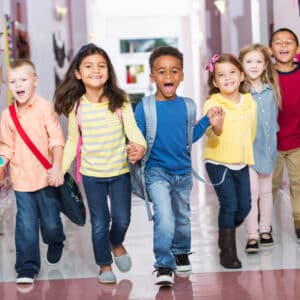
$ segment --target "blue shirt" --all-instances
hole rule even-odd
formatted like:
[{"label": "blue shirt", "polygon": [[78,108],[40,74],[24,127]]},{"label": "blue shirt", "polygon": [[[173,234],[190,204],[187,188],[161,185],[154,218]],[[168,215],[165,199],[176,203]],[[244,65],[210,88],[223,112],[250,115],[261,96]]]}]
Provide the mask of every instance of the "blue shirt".
[{"label": "blue shirt", "polygon": [[[188,128],[187,111],[185,103],[182,97],[176,97],[174,100],[156,101],[157,123],[157,130],[155,139],[150,156],[146,164],[146,169],[153,167],[159,167],[163,169],[168,173],[178,175],[191,173],[191,158],[187,149],[188,139]],[[195,127],[193,135],[193,142],[197,141],[205,132],[211,123],[206,115],[198,123]],[[145,137],[146,135],[146,128],[143,104],[140,102],[137,106],[135,112],[135,116],[138,126]]]},{"label": "blue shirt", "polygon": [[277,131],[280,129],[277,122],[278,110],[275,100],[274,94],[271,88],[268,84],[264,84],[262,92],[257,92],[251,88],[251,93],[253,97],[257,103],[257,128],[256,135],[254,143],[254,156],[255,164],[253,167],[257,172],[267,174],[271,174],[275,166],[277,159]]}]

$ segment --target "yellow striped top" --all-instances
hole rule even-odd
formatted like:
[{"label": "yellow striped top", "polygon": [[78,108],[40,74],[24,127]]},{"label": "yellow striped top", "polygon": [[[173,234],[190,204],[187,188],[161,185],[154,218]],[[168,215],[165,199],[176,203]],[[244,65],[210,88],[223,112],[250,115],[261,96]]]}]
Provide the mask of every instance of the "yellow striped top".
[{"label": "yellow striped top", "polygon": [[[87,176],[98,177],[108,177],[117,176],[129,172],[125,140],[125,135],[129,140],[146,147],[146,142],[142,134],[136,124],[133,112],[130,103],[126,102],[122,108],[122,118],[123,122],[121,122],[116,113],[112,113],[108,108],[108,102],[95,103],[91,102],[83,95],[81,99],[80,110],[81,127],[82,131],[81,162],[80,173]],[[63,161],[63,172],[66,172],[69,168],[76,155],[76,151],[79,135],[77,124],[77,120],[74,109],[69,115],[68,132],[68,136],[64,150]]]}]

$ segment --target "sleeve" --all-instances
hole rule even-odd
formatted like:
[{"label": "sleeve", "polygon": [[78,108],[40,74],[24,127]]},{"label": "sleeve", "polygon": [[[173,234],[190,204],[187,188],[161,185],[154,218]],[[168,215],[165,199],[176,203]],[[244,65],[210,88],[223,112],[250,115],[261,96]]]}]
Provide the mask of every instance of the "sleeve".
[{"label": "sleeve", "polygon": [[15,131],[12,131],[9,124],[9,115],[8,110],[4,110],[1,116],[0,129],[0,155],[7,158],[9,161],[12,157],[14,152],[15,146]]},{"label": "sleeve", "polygon": [[210,122],[209,118],[205,115],[205,116],[201,118],[197,124],[195,125],[193,135],[193,142],[195,142],[200,138],[201,138],[204,133],[205,133],[206,129],[210,126]]},{"label": "sleeve", "polygon": [[77,122],[75,113],[75,109],[69,114],[68,121],[68,132],[67,139],[63,153],[63,162],[62,166],[63,170],[63,173],[66,173],[70,167],[73,161],[76,156],[77,144],[78,144],[79,134]]},{"label": "sleeve", "polygon": [[122,109],[123,120],[125,133],[129,141],[131,141],[139,145],[141,145],[145,147],[146,150],[146,142],[144,137],[141,131],[138,127],[136,122],[130,102],[127,102]]},{"label": "sleeve", "polygon": [[49,145],[50,149],[54,149],[52,148],[56,146],[61,146],[63,147],[65,143],[64,135],[57,115],[52,106],[50,102],[46,102],[45,109],[43,112],[45,125],[49,138]]}]

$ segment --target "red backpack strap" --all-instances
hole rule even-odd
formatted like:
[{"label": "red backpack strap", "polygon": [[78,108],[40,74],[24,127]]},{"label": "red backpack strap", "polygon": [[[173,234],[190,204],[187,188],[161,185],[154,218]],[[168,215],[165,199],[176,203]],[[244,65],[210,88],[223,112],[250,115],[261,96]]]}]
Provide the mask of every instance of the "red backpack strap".
[{"label": "red backpack strap", "polygon": [[33,143],[24,130],[21,125],[17,116],[16,110],[14,104],[13,104],[9,106],[9,109],[10,115],[19,134],[25,143],[32,152],[34,155],[46,169],[50,169],[52,166],[46,158]]}]

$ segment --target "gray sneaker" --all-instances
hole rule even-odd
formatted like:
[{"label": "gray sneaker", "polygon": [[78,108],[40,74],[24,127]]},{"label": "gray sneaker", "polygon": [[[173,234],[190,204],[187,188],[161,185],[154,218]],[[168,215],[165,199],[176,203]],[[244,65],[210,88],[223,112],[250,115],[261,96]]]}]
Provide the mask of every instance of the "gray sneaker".
[{"label": "gray sneaker", "polygon": [[117,280],[115,274],[114,275],[113,271],[109,271],[101,272],[101,270],[98,276],[98,281],[101,283],[116,283]]},{"label": "gray sneaker", "polygon": [[121,272],[128,272],[131,268],[132,264],[131,259],[128,253],[126,253],[124,254],[119,256],[115,256],[114,258],[116,265]]}]

